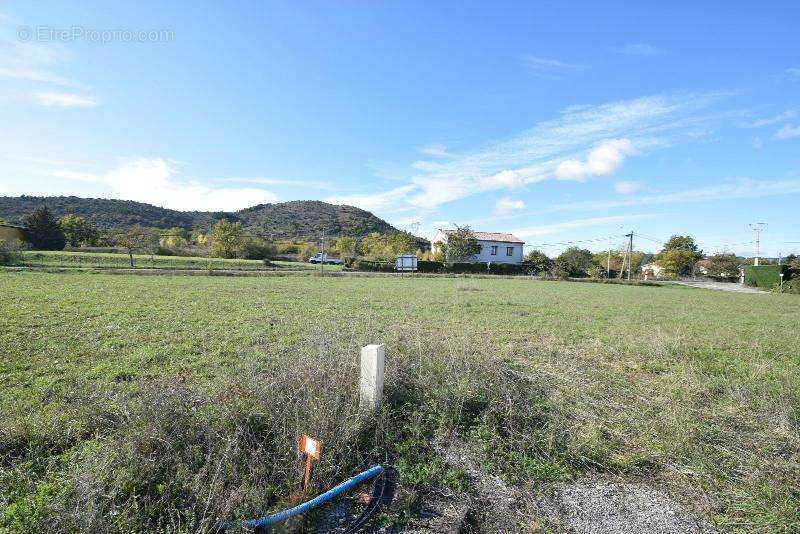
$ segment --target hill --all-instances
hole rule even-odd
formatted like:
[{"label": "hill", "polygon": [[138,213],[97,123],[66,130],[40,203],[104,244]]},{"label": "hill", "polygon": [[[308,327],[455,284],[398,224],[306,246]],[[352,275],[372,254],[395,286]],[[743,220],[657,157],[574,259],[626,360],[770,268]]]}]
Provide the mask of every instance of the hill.
[{"label": "hill", "polygon": [[272,204],[262,204],[234,212],[177,211],[134,201],[111,199],[83,198],[71,196],[41,197],[24,195],[20,197],[0,197],[0,218],[12,223],[18,223],[39,206],[46,205],[57,218],[70,213],[82,215],[92,220],[103,231],[135,225],[163,228],[178,227],[206,231],[218,220],[225,218],[240,222],[249,232],[271,236],[277,239],[304,238],[317,238],[323,230],[329,236],[349,235],[354,236],[363,236],[372,232],[387,233],[399,231],[387,222],[364,210],[352,206],[334,205],[319,201],[295,201]]}]

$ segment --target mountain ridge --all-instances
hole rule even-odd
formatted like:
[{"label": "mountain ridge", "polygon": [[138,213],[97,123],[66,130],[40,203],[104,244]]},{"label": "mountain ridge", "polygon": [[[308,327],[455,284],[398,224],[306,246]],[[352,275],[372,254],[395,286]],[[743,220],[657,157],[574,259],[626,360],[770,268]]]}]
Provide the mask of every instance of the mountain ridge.
[{"label": "mountain ridge", "polygon": [[334,237],[343,235],[362,237],[372,232],[391,233],[399,231],[389,223],[368,211],[353,206],[332,204],[315,200],[301,200],[257,205],[236,211],[180,211],[131,200],[92,198],[69,196],[35,196],[24,195],[17,197],[0,197],[0,217],[10,223],[20,223],[24,217],[42,205],[47,206],[56,218],[70,213],[87,217],[101,230],[110,230],[137,225],[161,228],[178,227],[206,232],[217,220],[224,219],[241,222],[243,227],[250,232],[278,239],[317,238],[324,232],[327,236]]}]

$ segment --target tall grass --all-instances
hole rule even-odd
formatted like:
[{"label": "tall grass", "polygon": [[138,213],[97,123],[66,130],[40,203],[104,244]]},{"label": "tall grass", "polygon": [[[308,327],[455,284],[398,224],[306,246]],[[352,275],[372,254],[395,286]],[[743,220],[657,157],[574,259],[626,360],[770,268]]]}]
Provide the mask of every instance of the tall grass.
[{"label": "tall grass", "polygon": [[522,386],[500,361],[469,343],[466,337],[452,336],[433,344],[411,329],[403,333],[404,343],[390,346],[386,382],[386,403],[377,414],[359,413],[357,399],[359,341],[354,338],[354,328],[339,324],[307,334],[303,342],[281,358],[269,356],[249,358],[218,377],[163,377],[126,395],[109,392],[76,397],[71,411],[51,420],[48,428],[39,427],[35,419],[18,420],[4,430],[0,444],[11,506],[5,509],[5,525],[20,530],[56,532],[206,531],[220,518],[253,518],[286,503],[286,497],[300,486],[301,464],[297,451],[297,438],[303,431],[324,442],[324,453],[314,472],[313,485],[319,490],[376,462],[396,465],[402,480],[411,486],[463,485],[466,481],[434,455],[430,444],[457,436],[479,435],[499,451],[515,449],[548,454],[552,440],[544,431],[541,391]]}]

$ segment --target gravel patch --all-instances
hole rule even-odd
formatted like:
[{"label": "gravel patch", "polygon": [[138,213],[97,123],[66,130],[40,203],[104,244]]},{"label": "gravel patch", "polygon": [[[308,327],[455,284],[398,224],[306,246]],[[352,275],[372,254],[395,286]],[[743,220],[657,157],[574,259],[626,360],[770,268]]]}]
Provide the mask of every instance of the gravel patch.
[{"label": "gravel patch", "polygon": [[664,534],[706,534],[715,533],[716,529],[706,521],[695,519],[685,508],[657,489],[642,483],[624,483],[605,481],[581,481],[554,486],[539,498],[540,509],[551,521],[562,526],[567,531],[584,534],[637,534],[641,533]]}]

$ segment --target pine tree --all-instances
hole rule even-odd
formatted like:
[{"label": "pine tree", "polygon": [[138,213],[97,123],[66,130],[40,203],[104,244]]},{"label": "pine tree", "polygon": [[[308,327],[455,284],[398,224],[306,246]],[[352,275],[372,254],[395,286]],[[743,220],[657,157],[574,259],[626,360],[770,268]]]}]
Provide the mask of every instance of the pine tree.
[{"label": "pine tree", "polygon": [[26,241],[30,242],[35,248],[43,250],[62,250],[66,243],[66,237],[61,227],[56,220],[45,206],[41,206],[33,213],[27,216],[23,220],[24,229],[23,234]]}]

